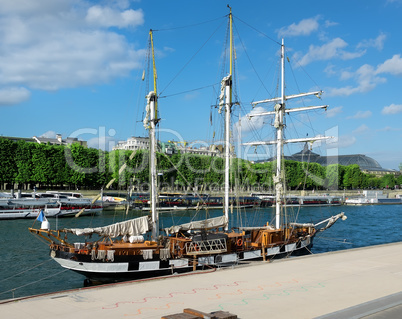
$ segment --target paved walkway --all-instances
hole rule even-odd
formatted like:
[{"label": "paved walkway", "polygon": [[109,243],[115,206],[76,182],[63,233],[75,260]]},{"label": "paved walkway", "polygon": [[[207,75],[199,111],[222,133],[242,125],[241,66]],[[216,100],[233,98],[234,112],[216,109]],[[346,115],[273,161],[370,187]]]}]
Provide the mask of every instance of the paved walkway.
[{"label": "paved walkway", "polygon": [[164,315],[179,313],[185,308],[191,308],[206,312],[222,310],[235,314],[240,318],[363,318],[392,318],[397,312],[402,319],[402,243],[391,244],[280,260],[269,263],[257,262],[247,266],[240,266],[233,269],[220,269],[206,273],[181,276],[82,289],[36,297],[23,300],[0,304],[1,318],[59,318],[97,318],[160,318]]}]

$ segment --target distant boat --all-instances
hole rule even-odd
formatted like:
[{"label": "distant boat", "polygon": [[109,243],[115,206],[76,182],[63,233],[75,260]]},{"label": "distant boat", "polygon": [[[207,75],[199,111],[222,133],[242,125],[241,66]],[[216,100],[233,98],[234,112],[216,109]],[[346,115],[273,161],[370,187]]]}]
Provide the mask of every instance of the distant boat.
[{"label": "distant boat", "polygon": [[[160,195],[158,198],[158,205],[157,210],[162,211],[189,210],[199,210],[205,208],[213,208],[220,209],[224,207],[224,196],[203,195],[195,194],[193,195],[178,195],[174,196],[166,195]],[[260,206],[261,200],[255,196],[231,196],[229,199],[229,205],[234,208],[252,208]],[[150,205],[149,197],[143,196],[141,200],[133,200],[130,206],[146,211],[151,210]]]},{"label": "distant boat", "polygon": [[[288,207],[293,206],[337,206],[342,205],[342,199],[337,196],[329,196],[331,195],[325,196],[314,196],[295,196],[287,197],[285,203],[282,199],[282,204]],[[276,201],[276,197],[272,194],[268,195],[266,194],[262,194],[252,193],[251,196],[254,196],[260,199],[261,203],[261,207],[265,207],[275,205]]]},{"label": "distant boat", "polygon": [[17,195],[17,198],[11,193],[6,196],[0,197],[0,219],[36,218],[42,210],[46,217],[61,217],[74,216],[78,213],[86,215],[87,214],[94,214],[102,210],[102,206],[89,198],[84,198],[81,193],[48,191],[44,193],[38,193],[36,192],[28,194]]},{"label": "distant boat", "polygon": [[345,202],[346,205],[365,205],[386,204],[402,204],[402,199],[397,197],[395,198],[388,198],[388,196],[384,194],[383,195],[383,191],[363,190],[361,196],[346,199]]},{"label": "distant boat", "polygon": [[45,214],[50,217],[57,214],[60,210],[60,204],[56,201],[47,199],[37,200],[33,198],[11,199],[6,199],[0,198],[0,219],[11,219],[32,218],[36,218],[42,210],[47,213]]},{"label": "distant boat", "polygon": [[[233,266],[243,261],[268,259],[300,254],[309,253],[314,236],[319,232],[331,227],[339,218],[346,219],[343,212],[315,224],[311,223],[304,224],[292,223],[281,225],[280,216],[282,206],[283,184],[280,164],[276,176],[276,206],[277,214],[276,225],[264,224],[258,227],[243,227],[233,232],[228,229],[230,204],[229,187],[229,135],[231,102],[232,66],[228,75],[222,80],[221,97],[221,105],[225,111],[225,194],[223,202],[224,215],[165,228],[166,235],[159,235],[159,220],[156,160],[156,144],[155,129],[159,121],[155,63],[153,63],[154,89],[147,96],[147,105],[144,126],[149,130],[150,146],[150,211],[149,215],[102,227],[79,229],[72,228],[56,230],[49,230],[46,225],[42,228],[29,228],[30,232],[36,234],[49,242],[50,256],[63,267],[81,274],[87,277],[87,282],[105,282],[152,277],[199,270],[205,267]],[[291,97],[284,95],[284,88],[281,99],[282,107],[275,110],[279,123],[278,128],[281,133],[286,99]],[[66,239],[67,234],[92,237],[91,241],[71,242]],[[154,57],[152,29],[150,35],[150,57]],[[276,143],[280,146],[285,140],[280,136]],[[233,47],[230,46],[231,65],[233,56]],[[152,240],[145,240],[144,234],[149,234]],[[284,57],[284,47],[282,43],[282,65]],[[232,32],[230,28],[230,43],[233,43]],[[229,16],[230,26],[232,25],[232,12]],[[277,152],[282,157],[282,148]]]}]

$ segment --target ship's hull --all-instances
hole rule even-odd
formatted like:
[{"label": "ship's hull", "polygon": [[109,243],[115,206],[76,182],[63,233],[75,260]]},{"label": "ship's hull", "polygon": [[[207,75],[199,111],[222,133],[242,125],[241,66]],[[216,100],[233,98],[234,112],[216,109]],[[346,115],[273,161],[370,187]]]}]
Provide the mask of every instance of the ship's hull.
[{"label": "ship's hull", "polygon": [[[43,210],[45,215],[47,218],[52,217],[70,217],[76,214],[82,210],[80,208],[70,209],[66,209],[62,210],[59,208],[43,208],[45,209],[37,208],[28,208],[24,209],[20,208],[17,209],[13,208],[4,208],[0,210],[0,219],[20,219],[37,218],[41,210]],[[102,208],[87,208],[83,211],[81,215],[90,215],[95,214],[102,211]]]},{"label": "ship's hull", "polygon": [[[93,259],[92,255],[85,255],[57,250],[51,250],[51,257],[63,267],[78,273],[86,277],[90,282],[99,283],[106,283],[157,277],[177,274],[220,267],[231,266],[250,261],[263,260],[263,254],[261,249],[242,251],[212,255],[202,255],[186,258],[167,259],[161,260],[158,255],[154,255],[151,259],[144,259],[143,255],[127,256],[115,256],[112,261],[106,259],[102,260]],[[295,243],[273,246],[264,250],[266,260],[309,254],[313,244],[313,237],[308,237]],[[195,259],[197,267],[193,267]]]}]

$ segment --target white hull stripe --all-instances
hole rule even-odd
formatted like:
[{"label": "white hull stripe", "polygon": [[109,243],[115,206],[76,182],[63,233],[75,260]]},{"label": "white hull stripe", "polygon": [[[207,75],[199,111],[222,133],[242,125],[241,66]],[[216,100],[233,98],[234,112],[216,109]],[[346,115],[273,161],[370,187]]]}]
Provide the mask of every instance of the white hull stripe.
[{"label": "white hull stripe", "polygon": [[[191,267],[188,259],[175,259],[169,260],[170,267],[166,268],[160,268],[160,261],[149,261],[139,262],[139,270],[128,270],[129,264],[127,261],[122,263],[104,262],[100,263],[96,262],[79,262],[71,260],[59,258],[53,258],[63,267],[72,270],[85,273],[129,273],[160,270],[165,270],[175,268],[187,268]],[[218,265],[227,263],[231,264],[238,263],[239,259],[237,253],[227,254],[213,256],[203,256],[198,258],[198,265],[202,266],[205,265]],[[285,245],[285,252],[288,253],[307,247],[311,242],[310,238],[308,238],[302,242],[300,248],[296,249],[296,243]],[[250,251],[244,252],[242,260],[258,259],[262,257],[261,250]],[[267,248],[266,255],[268,257],[272,257],[281,253],[280,251],[280,247]]]}]

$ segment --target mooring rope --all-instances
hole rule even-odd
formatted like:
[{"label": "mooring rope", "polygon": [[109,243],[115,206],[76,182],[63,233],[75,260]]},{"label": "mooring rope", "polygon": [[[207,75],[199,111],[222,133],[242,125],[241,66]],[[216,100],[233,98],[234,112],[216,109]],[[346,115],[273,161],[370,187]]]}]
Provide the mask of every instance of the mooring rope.
[{"label": "mooring rope", "polygon": [[347,240],[346,238],[344,239],[331,238],[329,237],[318,236],[317,238],[320,240],[325,240],[333,242],[343,243],[344,244],[348,244],[352,245],[354,243],[346,241]]},{"label": "mooring rope", "polygon": [[37,265],[25,270],[13,275],[1,280],[0,281],[1,282],[5,281],[22,274],[26,272],[36,268],[52,260],[54,260],[50,258],[50,259],[47,260]]},{"label": "mooring rope", "polygon": [[[0,292],[0,295],[7,293],[13,292],[21,288],[37,283],[50,278],[58,275],[70,269],[65,269],[57,273],[50,275],[46,277],[40,278],[40,279],[26,284],[15,288],[13,288],[3,292]],[[13,297],[14,299],[14,294]]]}]

